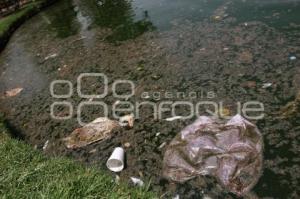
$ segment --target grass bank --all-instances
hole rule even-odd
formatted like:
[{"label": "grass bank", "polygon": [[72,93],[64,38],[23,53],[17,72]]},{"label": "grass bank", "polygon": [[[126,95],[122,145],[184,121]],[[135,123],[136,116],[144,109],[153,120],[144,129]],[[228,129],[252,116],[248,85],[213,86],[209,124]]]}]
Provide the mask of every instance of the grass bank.
[{"label": "grass bank", "polygon": [[71,160],[64,158],[47,158],[39,151],[35,150],[21,141],[13,139],[7,135],[8,131],[3,122],[0,120],[0,198],[8,198],[17,199],[30,198],[51,198],[55,199],[60,198],[78,198],[121,199],[129,199],[156,198],[154,194],[147,191],[147,185],[143,188],[133,188],[123,184],[117,185],[111,177],[95,168],[88,168],[78,164]]},{"label": "grass bank", "polygon": [[20,10],[16,11],[16,12],[5,17],[0,19],[0,52],[2,51],[9,40],[10,37],[17,28],[22,24],[29,18],[40,11],[43,7],[47,6],[55,2],[57,0],[39,0],[28,4],[23,8]]}]

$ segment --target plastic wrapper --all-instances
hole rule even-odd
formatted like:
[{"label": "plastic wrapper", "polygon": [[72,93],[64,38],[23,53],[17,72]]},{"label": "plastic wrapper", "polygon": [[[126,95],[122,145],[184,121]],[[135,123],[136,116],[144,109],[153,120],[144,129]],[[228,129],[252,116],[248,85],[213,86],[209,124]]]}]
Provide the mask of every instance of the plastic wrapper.
[{"label": "plastic wrapper", "polygon": [[163,163],[163,175],[170,180],[183,183],[193,178],[204,175],[209,175],[214,176],[225,189],[238,195],[243,195],[249,191],[257,182],[261,174],[263,157],[263,140],[261,135],[256,126],[243,118],[238,114],[225,124],[204,116],[200,117],[192,124],[183,129],[171,142],[168,146],[165,153]]}]

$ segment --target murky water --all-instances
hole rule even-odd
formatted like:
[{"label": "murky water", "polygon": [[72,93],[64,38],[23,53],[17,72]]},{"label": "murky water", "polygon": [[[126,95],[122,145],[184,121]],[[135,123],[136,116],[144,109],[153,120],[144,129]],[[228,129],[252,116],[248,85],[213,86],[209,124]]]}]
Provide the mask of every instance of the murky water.
[{"label": "murky water", "polygon": [[[206,195],[212,198],[235,198],[235,196],[225,191],[211,178],[196,179],[183,185],[173,185],[165,181],[161,176],[161,163],[165,149],[160,147],[164,142],[168,143],[181,129],[194,120],[169,122],[155,120],[148,109],[143,110],[142,118],[136,121],[134,128],[114,135],[112,139],[73,151],[66,149],[61,140],[78,127],[75,114],[68,120],[59,121],[50,118],[50,105],[56,101],[69,101],[76,110],[79,103],[88,99],[82,99],[74,92],[72,97],[62,100],[51,97],[49,89],[51,81],[58,79],[65,79],[71,81],[76,89],[76,79],[79,74],[85,72],[105,73],[109,79],[109,84],[118,79],[133,80],[136,86],[135,96],[127,100],[133,103],[140,100],[143,92],[150,92],[150,101],[158,103],[167,98],[164,94],[168,92],[202,93],[195,98],[173,96],[167,99],[172,101],[185,100],[196,102],[207,98],[205,93],[213,91],[217,94],[213,101],[222,102],[233,116],[237,108],[236,102],[245,102],[256,99],[265,105],[265,118],[255,122],[263,134],[265,142],[264,171],[252,194],[260,198],[299,198],[299,188],[300,172],[299,167],[300,133],[299,114],[286,118],[280,118],[280,111],[288,102],[292,102],[300,89],[300,33],[300,1],[286,0],[246,0],[242,1],[204,0],[136,0],[130,1],[62,0],[26,22],[14,35],[6,48],[0,56],[0,93],[18,87],[25,88],[19,95],[11,98],[1,97],[0,109],[15,128],[24,134],[25,140],[41,149],[46,141],[50,143],[46,153],[50,154],[71,156],[88,164],[96,164],[105,169],[105,162],[114,147],[129,142],[131,146],[126,149],[127,159],[127,167],[120,175],[125,181],[130,175],[152,180],[152,189],[160,194],[171,196],[177,193],[184,198],[201,198]],[[90,121],[99,115],[100,108],[87,109],[83,117],[85,121]],[[90,82],[83,90],[88,93],[98,93],[97,79]],[[110,107],[116,100],[110,90],[108,95],[104,100]],[[63,108],[58,108],[58,114],[62,116],[68,112]],[[62,86],[57,92],[66,93],[67,87]],[[186,108],[180,108],[178,113],[183,114],[187,112]],[[153,94],[158,91],[161,97]]]},{"label": "murky water", "polygon": [[[56,32],[58,37],[65,37],[79,32],[83,29],[89,29],[94,26],[107,27],[113,29],[112,39],[117,40],[122,40],[136,37],[146,31],[155,29],[164,30],[168,29],[179,20],[182,22],[187,21],[197,22],[210,17],[216,12],[215,15],[221,18],[234,17],[238,23],[256,20],[264,22],[271,26],[282,29],[295,29],[299,30],[298,22],[299,24],[300,13],[299,15],[300,4],[298,0],[290,0],[285,1],[281,0],[276,1],[268,0],[261,1],[247,0],[242,1],[238,0],[229,1],[217,0],[210,1],[204,0],[189,0],[185,1],[179,0],[157,0],[149,1],[145,0],[121,1],[114,2],[110,1],[103,1],[88,0],[84,1],[64,1],[54,6],[50,12],[46,12],[45,15],[50,22],[49,27]],[[222,10],[216,10],[222,6]]]}]

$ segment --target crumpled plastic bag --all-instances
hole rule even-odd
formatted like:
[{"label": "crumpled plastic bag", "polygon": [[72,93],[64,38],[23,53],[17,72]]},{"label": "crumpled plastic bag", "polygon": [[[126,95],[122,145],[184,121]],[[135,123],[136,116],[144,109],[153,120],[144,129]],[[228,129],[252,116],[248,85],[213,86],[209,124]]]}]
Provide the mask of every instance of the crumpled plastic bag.
[{"label": "crumpled plastic bag", "polygon": [[182,130],[171,142],[167,148],[164,155],[163,166],[163,176],[170,180],[181,183],[201,175],[210,175],[215,177],[224,188],[238,195],[243,195],[250,191],[257,182],[261,174],[263,158],[263,138],[256,126],[240,116],[236,115],[230,120],[226,124],[215,121],[209,117],[201,116],[193,123]]}]

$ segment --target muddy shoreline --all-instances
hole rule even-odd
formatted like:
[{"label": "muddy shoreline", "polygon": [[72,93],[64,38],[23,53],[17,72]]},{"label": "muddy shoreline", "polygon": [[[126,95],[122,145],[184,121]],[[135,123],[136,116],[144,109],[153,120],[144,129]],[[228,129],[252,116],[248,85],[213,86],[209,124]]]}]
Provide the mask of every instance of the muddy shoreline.
[{"label": "muddy shoreline", "polygon": [[[25,88],[19,95],[12,98],[1,99],[0,109],[17,130],[23,133],[25,141],[41,150],[48,139],[50,143],[44,153],[51,155],[67,156],[90,165],[95,165],[106,170],[105,163],[114,147],[130,142],[130,147],[126,148],[127,166],[120,175],[122,180],[127,181],[130,176],[140,177],[146,181],[151,179],[151,189],[166,197],[178,194],[184,198],[197,198],[207,196],[214,198],[236,198],[235,196],[223,190],[214,179],[207,177],[195,179],[185,184],[172,184],[161,177],[161,170],[164,148],[158,148],[164,143],[168,144],[182,128],[191,123],[195,118],[185,121],[168,122],[164,120],[155,120],[152,116],[152,110],[145,107],[141,118],[135,121],[134,128],[116,132],[111,139],[93,144],[78,150],[68,150],[61,140],[71,133],[78,125],[75,112],[71,119],[63,121],[53,120],[50,116],[50,106],[54,101],[61,101],[50,96],[49,87],[52,80],[59,79],[69,80],[76,87],[76,80],[79,74],[88,72],[106,74],[109,79],[109,87],[117,79],[131,80],[136,84],[135,95],[127,100],[133,103],[145,100],[140,97],[143,92],[206,92],[213,91],[217,94],[213,101],[218,102],[222,101],[232,116],[236,111],[236,101],[245,102],[256,99],[265,105],[265,118],[255,122],[263,135],[265,144],[264,160],[264,171],[253,191],[259,198],[299,198],[299,178],[300,178],[298,153],[300,148],[299,139],[299,114],[291,118],[281,119],[278,111],[289,102],[294,100],[299,90],[299,59],[289,60],[290,55],[300,57],[299,36],[285,34],[261,22],[255,21],[237,24],[235,19],[230,17],[217,21],[208,18],[200,22],[174,21],[171,30],[147,32],[136,38],[112,44],[103,39],[111,34],[111,29],[96,27],[81,34],[77,34],[61,39],[56,34],[43,19],[46,15],[42,13],[34,17],[17,30],[6,48],[0,56],[0,71],[1,77],[0,92],[19,86]],[[102,111],[98,106],[85,109],[83,119],[88,122],[101,115]],[[96,79],[91,79],[83,89],[87,93],[96,93],[101,87]],[[88,100],[80,98],[75,91],[71,98],[63,99],[73,104],[75,110],[80,102]],[[114,98],[111,89],[103,101],[111,107],[118,99]],[[178,98],[156,100],[153,96],[146,100],[158,103],[167,100],[176,101]],[[208,98],[204,96],[193,99],[187,97],[180,99],[195,102]],[[178,114],[187,114],[186,107],[178,108]],[[57,90],[61,94],[66,93],[67,87],[62,87]],[[59,108],[58,113],[62,115],[66,114],[65,108]],[[265,83],[272,83],[269,87],[263,89]],[[204,115],[206,110],[200,110]]]}]

